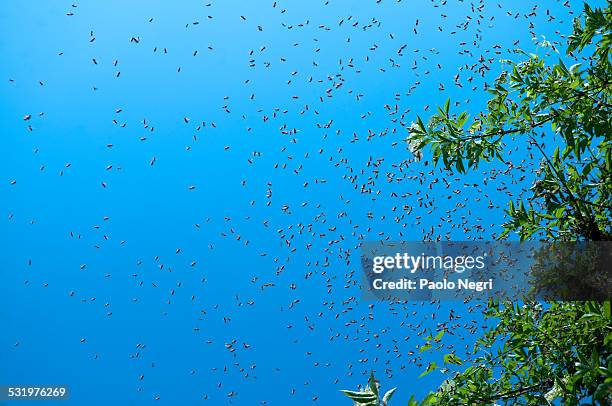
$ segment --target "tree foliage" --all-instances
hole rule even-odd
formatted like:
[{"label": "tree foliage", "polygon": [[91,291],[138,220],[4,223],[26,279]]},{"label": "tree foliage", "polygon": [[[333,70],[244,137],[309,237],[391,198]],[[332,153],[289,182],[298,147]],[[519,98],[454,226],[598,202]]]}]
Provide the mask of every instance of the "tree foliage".
[{"label": "tree foliage", "polygon": [[[516,232],[521,240],[540,239],[559,241],[608,241],[612,239],[612,118],[611,114],[612,72],[610,49],[612,42],[612,4],[609,0],[604,8],[594,8],[585,4],[582,16],[575,20],[565,55],[551,64],[550,57],[516,51],[524,59],[520,62],[503,61],[505,68],[488,90],[491,96],[484,111],[472,118],[467,112],[452,113],[450,99],[426,123],[419,117],[411,127],[407,141],[410,149],[418,156],[429,149],[434,163],[454,172],[464,173],[484,162],[499,160],[512,167],[503,154],[509,137],[514,137],[537,153],[540,163],[530,195],[509,203],[501,240]],[[409,406],[428,405],[559,404],[612,404],[612,321],[609,300],[604,302],[584,302],[518,303],[489,301],[485,316],[494,320],[494,326],[476,342],[468,360],[463,360],[454,354],[444,355],[444,369],[431,362],[425,373],[441,370],[447,377],[443,384],[421,401],[409,400]],[[541,45],[554,54],[558,50],[545,40]],[[564,60],[577,61],[568,67]]]},{"label": "tree foliage", "polygon": [[554,302],[549,304],[531,303],[525,305],[506,303],[502,304],[492,301],[487,308],[487,317],[494,318],[497,325],[476,342],[467,368],[455,371],[448,370],[449,378],[422,402],[412,405],[473,405],[512,404],[549,405],[559,399],[566,405],[581,405],[592,404],[609,405],[612,399],[612,333],[609,301],[604,304],[597,302]]},{"label": "tree foliage", "polygon": [[[504,61],[505,69],[487,90],[492,96],[487,103],[487,109],[472,119],[467,112],[455,114],[450,111],[450,100],[425,124],[419,116],[411,127],[408,142],[412,151],[421,151],[427,147],[431,150],[433,162],[460,173],[478,167],[480,163],[495,160],[505,162],[504,151],[507,136],[521,137],[527,147],[535,149],[541,157],[539,177],[531,189],[532,194],[526,201],[510,202],[508,212],[509,218],[501,238],[516,230],[522,240],[537,237],[559,240],[609,240],[611,235],[612,195],[612,119],[611,114],[612,73],[609,50],[612,43],[612,17],[609,6],[604,9],[594,9],[585,4],[584,19],[575,21],[573,34],[569,36],[567,56],[577,58],[584,56],[585,61],[567,67],[561,56],[556,64],[547,64],[547,58],[534,54],[518,53],[527,57],[523,62]],[[557,148],[553,151],[544,144],[546,135]],[[557,52],[552,44],[545,41],[540,44]]]},{"label": "tree foliage", "polygon": [[374,406],[387,406],[397,388],[393,388],[384,393],[381,398],[379,391],[380,387],[378,382],[375,378],[373,372],[371,372],[368,382],[360,391],[352,391],[346,390],[340,391],[343,393],[353,401],[355,405]]}]

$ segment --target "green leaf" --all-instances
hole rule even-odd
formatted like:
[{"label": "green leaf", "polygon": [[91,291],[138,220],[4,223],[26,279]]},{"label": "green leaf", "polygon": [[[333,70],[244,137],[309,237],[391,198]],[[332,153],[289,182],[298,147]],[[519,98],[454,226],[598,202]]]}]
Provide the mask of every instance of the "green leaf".
[{"label": "green leaf", "polygon": [[544,396],[546,400],[546,401],[550,403],[559,398],[563,396],[563,392],[561,388],[555,383],[552,389],[545,394]]},{"label": "green leaf", "polygon": [[377,401],[377,396],[370,392],[359,392],[344,390],[340,391],[355,402],[361,404],[365,404],[375,402]]},{"label": "green leaf", "polygon": [[461,365],[463,364],[463,361],[458,357],[454,354],[450,353],[452,354],[446,354],[444,357],[444,362],[448,364]]},{"label": "green leaf", "polygon": [[456,168],[459,173],[465,173],[465,170],[462,159],[457,159],[456,164]]},{"label": "green leaf", "polygon": [[417,123],[423,134],[425,134],[427,133],[426,128],[421,118],[417,114]]},{"label": "green leaf", "polygon": [[427,368],[424,372],[419,375],[419,378],[423,377],[429,374],[438,368],[437,364],[434,362],[430,362]]},{"label": "green leaf", "polygon": [[373,371],[372,370],[368,381],[369,387],[372,392],[378,399],[378,386],[375,379]]},{"label": "green leaf", "polygon": [[397,389],[398,388],[394,387],[386,392],[384,395],[382,400],[383,406],[387,406],[388,403]]},{"label": "green leaf", "polygon": [[428,343],[427,343],[419,348],[419,353],[425,352],[426,351],[432,348],[432,345]]}]

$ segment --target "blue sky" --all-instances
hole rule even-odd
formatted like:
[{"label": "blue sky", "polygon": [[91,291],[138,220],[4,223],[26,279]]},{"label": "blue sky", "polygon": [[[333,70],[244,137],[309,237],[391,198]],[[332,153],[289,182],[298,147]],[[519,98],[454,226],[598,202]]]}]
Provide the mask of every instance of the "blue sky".
[{"label": "blue sky", "polygon": [[[415,361],[410,353],[424,343],[425,330],[437,331],[452,309],[463,317],[444,344],[460,349],[474,340],[469,324],[478,311],[459,302],[442,304],[369,302],[360,300],[358,247],[361,240],[442,238],[459,240],[492,238],[499,230],[508,196],[520,187],[490,173],[506,166],[496,163],[461,178],[440,172],[427,161],[413,162],[403,142],[408,124],[448,98],[475,114],[487,99],[481,87],[501,72],[499,60],[510,56],[509,49],[535,50],[532,33],[555,42],[571,30],[571,20],[582,8],[577,2],[367,1],[242,1],[219,2],[114,1],[78,3],[60,1],[12,2],[0,9],[0,118],[4,143],[0,183],[0,384],[69,384],[72,404],[260,404],[336,404],[345,401],[337,391],[363,383],[372,368],[386,387],[400,386],[396,399],[402,404],[412,393],[421,396],[441,381],[439,373],[416,379],[435,355]],[[527,157],[518,141],[514,160]]]}]

